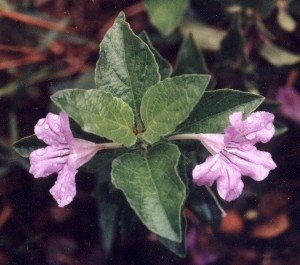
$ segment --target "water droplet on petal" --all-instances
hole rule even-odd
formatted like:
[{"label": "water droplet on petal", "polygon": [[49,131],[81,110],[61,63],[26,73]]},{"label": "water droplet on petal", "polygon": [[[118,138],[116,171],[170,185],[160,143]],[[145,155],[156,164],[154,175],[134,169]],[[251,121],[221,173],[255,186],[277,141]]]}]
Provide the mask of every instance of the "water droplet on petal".
[{"label": "water droplet on petal", "polygon": [[247,119],[248,124],[249,123],[252,123],[254,119],[252,118],[254,117],[249,116]]},{"label": "water droplet on petal", "polygon": [[67,199],[68,202],[71,202],[72,201],[72,197],[70,196],[68,196]]},{"label": "water droplet on petal", "polygon": [[42,125],[45,121],[45,119],[40,119],[37,124],[40,125]]},{"label": "water droplet on petal", "polygon": [[272,123],[268,123],[270,124],[267,124],[266,128],[269,130],[273,128],[273,124]]},{"label": "water droplet on petal", "polygon": [[44,126],[43,126],[45,130],[48,130],[49,129],[49,125],[48,124],[44,124]]},{"label": "water droplet on petal", "polygon": [[263,127],[266,125],[263,123],[261,123],[260,126]]},{"label": "water droplet on petal", "polygon": [[259,112],[256,112],[255,115],[258,119],[261,115]]},{"label": "water droplet on petal", "polygon": [[63,186],[61,190],[63,192],[63,194],[66,190]]},{"label": "water droplet on petal", "polygon": [[59,119],[58,115],[53,115],[52,118],[54,121]]},{"label": "water droplet on petal", "polygon": [[247,135],[246,138],[246,139],[251,140],[253,140],[256,136],[256,134],[255,133],[251,133]]}]

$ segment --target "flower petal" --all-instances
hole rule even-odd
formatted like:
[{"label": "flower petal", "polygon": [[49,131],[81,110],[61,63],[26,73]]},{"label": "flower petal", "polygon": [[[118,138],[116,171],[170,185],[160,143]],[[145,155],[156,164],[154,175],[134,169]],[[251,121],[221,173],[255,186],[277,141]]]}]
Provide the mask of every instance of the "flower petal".
[{"label": "flower petal", "polygon": [[70,128],[70,124],[68,115],[66,113],[62,112],[60,112],[59,116],[61,123],[61,129],[66,141],[68,144],[70,148],[72,148],[74,144],[74,138],[72,132]]},{"label": "flower petal", "polygon": [[240,112],[232,114],[230,117],[230,121],[231,125],[230,125],[224,130],[225,134],[224,140],[226,145],[233,143],[244,144],[249,144],[253,145],[258,142],[262,142],[265,143],[269,141],[275,133],[275,129],[273,124],[274,118],[274,114],[262,111],[258,111],[253,113],[247,117],[248,118],[244,121],[241,120],[241,114]]},{"label": "flower petal", "polygon": [[62,131],[62,122],[60,118],[60,116],[50,113],[48,113],[45,119],[40,119],[37,123],[34,129],[36,136],[47,144],[50,145],[58,146],[63,144],[67,144],[67,141],[63,132]]},{"label": "flower petal", "polygon": [[266,178],[271,170],[276,168],[276,165],[272,159],[271,154],[267,152],[260,151],[254,147],[249,150],[243,150],[235,148],[227,148],[223,153],[230,161],[230,162],[238,167],[242,175],[248,176],[252,178],[257,181],[260,181]]},{"label": "flower petal", "polygon": [[60,145],[62,146],[49,146],[45,148],[38,149],[32,152],[29,157],[30,161],[30,168],[29,172],[34,175],[35,178],[45,177],[50,175],[61,170],[66,162],[67,162],[70,151],[71,150],[67,149],[65,145]]},{"label": "flower petal", "polygon": [[222,169],[222,176],[217,179],[217,189],[219,194],[221,198],[227,201],[231,201],[237,198],[241,195],[244,185],[241,179],[241,173],[239,172],[233,167],[230,164],[224,163]]},{"label": "flower petal", "polygon": [[78,168],[89,161],[99,150],[99,145],[92,142],[81,139],[74,138],[74,144],[73,153],[70,157],[69,163],[73,165],[77,168]]},{"label": "flower petal", "polygon": [[199,134],[198,136],[200,141],[211,154],[214,155],[220,152],[224,147],[224,135],[222,134]]},{"label": "flower petal", "polygon": [[56,181],[54,186],[50,189],[50,192],[54,198],[57,202],[59,207],[63,207],[68,204],[71,203],[76,194],[76,189],[75,176],[77,172],[77,170],[70,166],[66,164],[63,168],[59,173]]},{"label": "flower petal", "polygon": [[219,177],[220,177],[220,165],[221,167],[220,160],[220,156],[221,155],[217,154],[216,155],[208,157],[205,162],[201,164],[196,166],[193,170],[192,174],[193,178],[193,181],[199,186],[206,185],[211,186],[215,180]]},{"label": "flower petal", "polygon": [[217,189],[220,196],[225,200],[230,201],[237,198],[241,193],[243,188],[243,184],[241,180],[241,174],[236,166],[233,164],[225,157],[221,153],[213,156],[208,157],[205,162],[201,164],[196,166],[193,171],[193,178],[194,182],[198,185],[207,185],[211,186],[215,180],[217,184]]}]

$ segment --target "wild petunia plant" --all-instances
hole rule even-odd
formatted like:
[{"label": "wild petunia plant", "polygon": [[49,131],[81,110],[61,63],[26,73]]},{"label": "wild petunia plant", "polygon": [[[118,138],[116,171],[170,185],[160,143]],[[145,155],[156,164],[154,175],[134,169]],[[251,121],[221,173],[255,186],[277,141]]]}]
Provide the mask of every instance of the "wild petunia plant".
[{"label": "wild petunia plant", "polygon": [[[158,236],[159,240],[177,254],[181,256],[185,256],[185,219],[183,215],[183,209],[191,184],[188,180],[192,175],[192,169],[197,163],[194,150],[202,144],[214,155],[208,158],[205,163],[194,167],[193,174],[194,182],[199,185],[211,185],[216,180],[220,196],[226,200],[236,199],[242,192],[241,174],[260,180],[267,176],[270,170],[276,167],[269,153],[259,151],[253,146],[257,141],[266,142],[274,135],[273,115],[266,112],[253,112],[265,99],[258,95],[226,89],[205,92],[211,79],[208,74],[188,74],[172,77],[172,66],[158,54],[145,33],[140,37],[135,35],[125,20],[125,15],[121,13],[100,44],[100,51],[95,73],[95,89],[80,88],[63,90],[52,95],[51,100],[63,111],[58,115],[49,113],[46,118],[39,121],[35,128],[35,135],[22,139],[15,144],[15,148],[21,155],[30,157],[30,172],[36,177],[45,177],[53,173],[58,172],[57,181],[50,191],[53,196],[61,207],[71,203],[76,193],[75,176],[78,170],[84,170],[83,164],[91,160],[88,164],[97,174],[100,183],[107,185],[113,184],[115,188],[110,188],[110,192],[101,194],[101,189],[96,189],[95,194],[99,201],[100,209],[112,199],[114,206],[109,208],[107,220],[112,224],[117,217],[119,211],[113,209],[125,207],[118,190],[121,190],[131,208],[147,228]],[[109,180],[102,178],[103,169],[98,169],[112,160]],[[68,116],[79,125],[79,129],[70,128]],[[44,146],[38,139],[44,141],[49,147]],[[242,116],[248,117],[246,121],[242,121]],[[73,132],[80,137],[74,137]]]}]

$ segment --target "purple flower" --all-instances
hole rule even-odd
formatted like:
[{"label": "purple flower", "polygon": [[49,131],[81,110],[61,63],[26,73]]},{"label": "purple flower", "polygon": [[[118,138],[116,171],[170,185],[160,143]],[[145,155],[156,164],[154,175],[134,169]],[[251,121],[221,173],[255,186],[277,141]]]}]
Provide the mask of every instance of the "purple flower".
[{"label": "purple flower", "polygon": [[186,243],[189,254],[191,261],[192,262],[188,264],[199,265],[206,265],[211,264],[216,262],[217,258],[215,254],[206,248],[205,244],[202,244],[203,240],[200,240],[206,235],[201,235],[199,227],[195,225],[191,224],[186,236]]},{"label": "purple flower", "polygon": [[100,145],[81,139],[74,138],[70,128],[68,116],[65,113],[61,112],[58,116],[49,112],[45,119],[40,119],[34,129],[37,138],[45,142],[48,146],[44,148],[38,149],[32,152],[29,157],[31,166],[29,171],[36,178],[46,177],[56,172],[58,173],[58,176],[54,186],[50,190],[50,192],[60,207],[63,207],[71,202],[75,196],[76,192],[75,176],[78,168],[90,160],[100,149]]},{"label": "purple flower", "polygon": [[281,87],[278,92],[277,99],[281,104],[281,111],[282,115],[287,117],[288,118],[289,118],[298,124],[300,124],[300,95],[294,88],[290,87]]},{"label": "purple flower", "polygon": [[218,193],[224,200],[229,201],[236,199],[242,192],[244,185],[241,179],[242,174],[248,176],[257,181],[261,181],[267,177],[270,170],[275,169],[276,165],[273,160],[270,153],[257,150],[254,144],[261,142],[265,143],[269,141],[274,134],[275,130],[273,123],[274,119],[274,115],[267,112],[260,111],[250,114],[247,119],[243,121],[241,112],[236,112],[229,117],[230,125],[225,129],[224,134],[199,134],[198,136],[201,142],[212,155],[207,158],[205,162],[195,167],[192,174],[194,182],[198,185],[206,185],[211,186],[216,180]]}]

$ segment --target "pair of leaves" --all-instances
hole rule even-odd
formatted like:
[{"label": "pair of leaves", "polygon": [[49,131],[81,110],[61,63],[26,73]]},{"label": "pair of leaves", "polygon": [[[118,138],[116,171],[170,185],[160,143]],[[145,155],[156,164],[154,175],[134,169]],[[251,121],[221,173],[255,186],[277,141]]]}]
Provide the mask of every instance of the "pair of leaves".
[{"label": "pair of leaves", "polygon": [[[52,97],[53,101],[79,124],[83,130],[109,139],[127,146],[133,145],[136,140],[136,136],[133,132],[134,122],[134,115],[132,110],[129,105],[119,98],[115,97],[110,93],[94,89],[90,90],[74,89],[57,92]],[[201,97],[209,81],[209,76],[205,75],[200,76],[196,75],[187,75],[164,80],[149,88],[142,99],[141,108],[141,116],[146,130],[141,137],[149,143],[154,143],[158,141],[160,137],[170,133],[175,129],[177,125],[184,121],[188,116]]]},{"label": "pair of leaves", "polygon": [[[81,126],[84,130],[131,147],[136,141],[137,137],[132,130],[136,128],[140,133],[145,126],[145,131],[140,137],[152,144],[158,141],[160,137],[172,132],[176,126],[185,120],[201,97],[209,81],[209,75],[189,75],[165,79],[160,82],[160,71],[166,78],[171,72],[170,66],[158,54],[151,45],[151,50],[149,46],[133,33],[129,26],[125,21],[125,16],[121,13],[116,20],[112,28],[108,31],[100,45],[100,55],[95,74],[96,90],[83,90],[77,89],[61,91],[52,96],[52,100]],[[161,68],[159,68],[155,58],[159,59]],[[149,39],[144,35],[149,44]],[[155,55],[150,51],[155,51]]]}]

